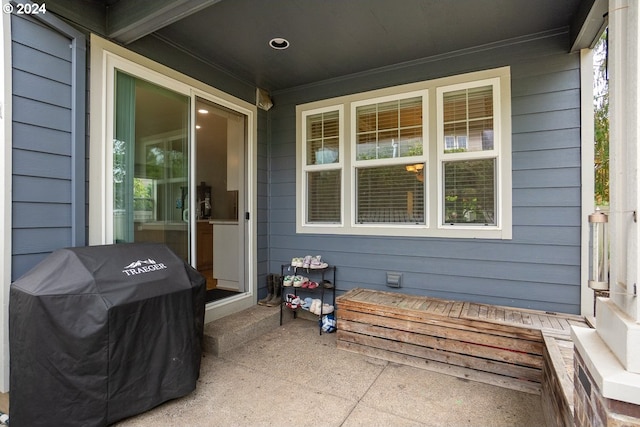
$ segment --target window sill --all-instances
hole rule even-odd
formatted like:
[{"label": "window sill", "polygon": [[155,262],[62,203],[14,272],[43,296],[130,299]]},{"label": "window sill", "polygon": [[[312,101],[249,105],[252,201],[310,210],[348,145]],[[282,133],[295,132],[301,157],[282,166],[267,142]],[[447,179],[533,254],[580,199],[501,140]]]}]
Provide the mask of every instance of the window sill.
[{"label": "window sill", "polygon": [[366,224],[368,225],[359,224],[347,226],[328,224],[321,225],[304,225],[296,227],[296,233],[303,234],[344,235],[371,236],[400,237],[439,238],[468,239],[491,239],[510,240],[512,237],[511,229],[502,229],[497,227],[485,226],[450,226],[435,228],[430,228],[423,225],[414,225],[406,224],[389,226],[391,225]]}]

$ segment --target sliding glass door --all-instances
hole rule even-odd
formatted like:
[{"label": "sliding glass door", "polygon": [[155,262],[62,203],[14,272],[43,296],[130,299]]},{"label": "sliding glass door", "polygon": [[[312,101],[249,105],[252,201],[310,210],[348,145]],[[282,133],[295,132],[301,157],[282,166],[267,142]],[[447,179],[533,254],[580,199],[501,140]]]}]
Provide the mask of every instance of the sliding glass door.
[{"label": "sliding glass door", "polygon": [[189,260],[190,234],[189,217],[189,157],[190,97],[170,90],[120,71],[116,71],[115,82],[113,155],[113,237],[114,243],[129,242],[153,242],[164,243],[183,259]]}]

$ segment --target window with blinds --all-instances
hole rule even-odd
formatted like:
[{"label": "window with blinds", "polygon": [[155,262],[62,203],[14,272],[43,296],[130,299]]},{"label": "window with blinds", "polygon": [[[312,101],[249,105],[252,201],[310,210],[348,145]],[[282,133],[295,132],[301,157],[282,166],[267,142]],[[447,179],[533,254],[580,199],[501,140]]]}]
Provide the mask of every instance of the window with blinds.
[{"label": "window with blinds", "polygon": [[413,164],[409,165],[398,165],[378,167],[356,168],[357,223],[362,224],[402,223],[417,224],[424,224],[424,164]]},{"label": "window with blinds", "polygon": [[425,225],[425,189],[424,180],[426,163],[425,136],[427,127],[423,120],[425,116],[428,91],[417,91],[408,93],[366,100],[352,104],[353,135],[352,146],[354,174],[355,205],[354,220],[355,224]]},{"label": "window with blinds", "polygon": [[325,170],[327,171],[307,172],[307,217],[306,219],[308,223],[341,223],[341,170]]},{"label": "window with blinds", "polygon": [[367,235],[510,239],[512,231],[511,168],[511,117],[510,68],[498,68],[316,101],[296,106],[298,132],[296,231],[300,233],[325,233]]},{"label": "window with blinds", "polygon": [[304,150],[304,162],[303,166],[305,181],[304,196],[306,200],[305,213],[305,222],[309,224],[340,224],[342,220],[342,160],[340,156],[340,150],[342,135],[342,108],[329,108],[309,112],[304,115],[306,125],[303,132]]},{"label": "window with blinds", "polygon": [[444,223],[449,225],[462,224],[472,224],[495,225],[496,200],[495,193],[495,159],[485,159],[481,160],[457,161],[445,162],[443,166],[444,197],[443,210]]},{"label": "window with blinds", "polygon": [[441,216],[441,225],[446,226],[477,225],[492,226],[497,225],[497,142],[494,137],[495,92],[497,88],[497,80],[474,82],[439,88],[438,93],[440,122],[438,126],[442,143],[440,150],[443,194],[440,202]]}]

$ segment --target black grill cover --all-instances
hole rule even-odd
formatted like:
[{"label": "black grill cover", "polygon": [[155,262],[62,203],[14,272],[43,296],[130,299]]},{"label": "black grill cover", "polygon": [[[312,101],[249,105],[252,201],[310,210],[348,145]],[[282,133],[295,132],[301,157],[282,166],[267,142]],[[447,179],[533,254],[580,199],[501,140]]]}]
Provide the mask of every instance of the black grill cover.
[{"label": "black grill cover", "polygon": [[168,400],[186,395],[195,389],[200,367],[206,286],[206,279],[162,244],[119,244],[57,250],[13,284],[10,289],[9,318],[10,362],[10,422],[13,427],[46,425],[83,426],[102,426],[145,411]]}]

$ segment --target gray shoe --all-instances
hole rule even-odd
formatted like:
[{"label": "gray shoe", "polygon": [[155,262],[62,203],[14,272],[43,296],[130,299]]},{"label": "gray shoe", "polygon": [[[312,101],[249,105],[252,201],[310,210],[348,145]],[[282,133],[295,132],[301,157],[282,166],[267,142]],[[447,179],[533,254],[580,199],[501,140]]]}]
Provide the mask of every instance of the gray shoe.
[{"label": "gray shoe", "polygon": [[270,307],[279,306],[281,302],[282,277],[278,274],[273,274],[272,278],[273,288],[273,295],[271,299],[266,302],[266,306]]},{"label": "gray shoe", "polygon": [[273,298],[274,294],[274,274],[270,273],[267,276],[267,290],[268,294],[265,298],[258,301],[258,305],[268,306],[269,301]]}]

